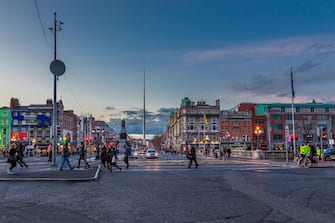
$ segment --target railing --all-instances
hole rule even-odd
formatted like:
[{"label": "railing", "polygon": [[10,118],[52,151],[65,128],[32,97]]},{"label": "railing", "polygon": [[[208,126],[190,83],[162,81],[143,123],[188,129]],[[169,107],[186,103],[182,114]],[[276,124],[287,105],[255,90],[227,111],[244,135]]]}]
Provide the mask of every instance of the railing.
[{"label": "railing", "polygon": [[[273,151],[251,150],[233,149],[232,152],[232,156],[237,157],[244,158],[263,159],[269,159],[282,160],[286,159],[286,151],[279,151],[273,150]],[[289,159],[293,159],[294,154],[293,151],[289,151],[288,153],[288,157]]]}]

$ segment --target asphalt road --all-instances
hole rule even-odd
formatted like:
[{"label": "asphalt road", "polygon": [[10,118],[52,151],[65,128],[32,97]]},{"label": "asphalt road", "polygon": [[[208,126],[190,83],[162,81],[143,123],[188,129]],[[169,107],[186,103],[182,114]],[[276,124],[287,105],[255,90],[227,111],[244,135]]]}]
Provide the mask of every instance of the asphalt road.
[{"label": "asphalt road", "polygon": [[65,182],[0,182],[1,210],[0,222],[46,222],[51,223],[60,222],[64,223],[69,222],[172,222],[237,222],[245,223],[262,222],[334,222],[335,213],[334,182],[335,184],[334,168],[320,168],[302,169],[289,166],[255,162],[242,164],[224,164],[224,165],[205,163],[197,169],[193,168],[189,169],[184,165],[165,165],[161,163],[153,165],[134,165],[127,169],[123,168],[121,172],[102,170],[98,181],[73,183]]}]

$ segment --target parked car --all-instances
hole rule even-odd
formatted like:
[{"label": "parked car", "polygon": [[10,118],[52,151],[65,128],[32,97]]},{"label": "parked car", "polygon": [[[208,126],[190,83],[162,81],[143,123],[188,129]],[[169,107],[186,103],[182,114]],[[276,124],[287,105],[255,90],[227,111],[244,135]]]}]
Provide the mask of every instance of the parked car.
[{"label": "parked car", "polygon": [[132,158],[137,159],[138,157],[137,149],[135,148],[131,148],[131,151],[129,155],[129,158]]},{"label": "parked car", "polygon": [[330,147],[332,148],[327,148],[324,152],[324,160],[329,161],[333,160],[334,162],[335,158],[335,147]]},{"label": "parked car", "polygon": [[145,154],[145,158],[149,159],[152,158],[153,159],[158,158],[158,152],[156,150],[152,149],[148,149]]}]

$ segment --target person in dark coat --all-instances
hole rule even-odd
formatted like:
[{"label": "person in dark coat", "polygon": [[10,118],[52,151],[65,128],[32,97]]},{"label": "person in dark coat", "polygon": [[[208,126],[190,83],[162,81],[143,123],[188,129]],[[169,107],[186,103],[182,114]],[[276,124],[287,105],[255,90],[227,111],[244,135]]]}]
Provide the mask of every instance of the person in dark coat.
[{"label": "person in dark coat", "polygon": [[8,175],[12,175],[14,174],[13,169],[14,168],[16,167],[16,159],[17,147],[15,143],[14,143],[10,145],[12,146],[11,147],[9,151],[9,156],[8,161],[11,165],[9,169],[8,168],[7,173]]},{"label": "person in dark coat", "polygon": [[22,143],[20,141],[18,148],[17,147],[16,159],[17,163],[19,163],[21,167],[25,167],[28,168],[28,165],[23,161],[24,153],[25,148],[24,147]]},{"label": "person in dark coat", "polygon": [[83,160],[85,165],[85,169],[90,167],[89,163],[87,161],[87,151],[83,142],[80,143],[79,154],[78,164],[77,168],[80,168],[80,164],[81,160]]},{"label": "person in dark coat", "polygon": [[125,157],[124,155],[124,161],[126,164],[126,168],[129,168],[129,155],[131,150],[128,146],[127,148],[127,145],[124,145],[124,153]]},{"label": "person in dark coat", "polygon": [[103,145],[101,149],[101,152],[100,156],[101,160],[101,164],[102,164],[105,169],[106,167],[106,165],[108,157],[107,153],[107,149],[106,145]]},{"label": "person in dark coat", "polygon": [[52,162],[52,155],[53,145],[51,142],[48,146],[48,162]]},{"label": "person in dark coat", "polygon": [[194,147],[192,145],[190,152],[189,166],[187,167],[189,168],[192,166],[193,160],[195,164],[195,168],[198,168],[199,165],[198,165],[196,157],[196,152]]}]

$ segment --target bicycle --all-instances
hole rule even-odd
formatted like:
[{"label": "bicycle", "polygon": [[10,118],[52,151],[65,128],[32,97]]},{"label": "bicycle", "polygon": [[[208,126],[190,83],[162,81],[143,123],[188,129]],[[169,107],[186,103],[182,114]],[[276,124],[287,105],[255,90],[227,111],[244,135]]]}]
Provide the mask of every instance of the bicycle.
[{"label": "bicycle", "polygon": [[305,156],[299,155],[301,156],[296,156],[294,159],[295,166],[296,165],[300,167],[309,168],[312,164],[312,162],[309,155]]}]

